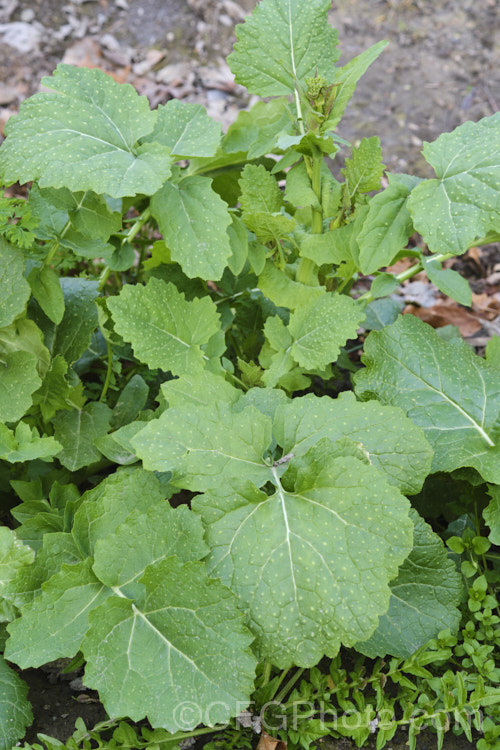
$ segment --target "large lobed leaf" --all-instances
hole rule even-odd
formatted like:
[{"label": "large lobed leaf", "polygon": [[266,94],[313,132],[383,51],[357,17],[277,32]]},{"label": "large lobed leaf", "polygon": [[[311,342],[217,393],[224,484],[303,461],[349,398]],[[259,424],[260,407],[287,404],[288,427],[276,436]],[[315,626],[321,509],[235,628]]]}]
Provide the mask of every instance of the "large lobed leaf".
[{"label": "large lobed leaf", "polygon": [[327,16],[331,0],[263,0],[244,23],[236,27],[237,40],[234,51],[228,58],[228,62],[237,82],[243,84],[249,92],[263,96],[278,96],[290,94],[294,91],[296,81],[303,85],[306,77],[314,76],[316,72],[332,82],[334,78],[335,63],[341,54],[336,50],[337,32],[327,24]]},{"label": "large lobed leaf", "polygon": [[388,611],[380,617],[378,627],[368,641],[356,644],[356,649],[372,658],[388,654],[401,658],[406,658],[432,638],[436,638],[441,630],[449,629],[455,633],[460,623],[461,614],[459,608],[462,592],[462,580],[453,561],[449,557],[442,541],[412,508],[410,516],[414,523],[413,549],[400,568],[396,579],[390,583],[391,597]]},{"label": "large lobed leaf", "polygon": [[187,301],[174,285],[152,277],[146,286],[139,285],[135,286],[127,285],[117,297],[110,298],[107,303],[112,314],[116,330],[125,340],[130,342],[138,359],[153,368],[158,367],[177,375],[202,367],[209,358],[202,350],[220,329],[219,317],[214,304],[209,297]]},{"label": "large lobed leaf", "polygon": [[98,69],[77,68],[60,64],[52,77],[43,79],[42,83],[52,91],[37,94],[23,102],[18,115],[10,120],[6,128],[7,138],[1,149],[2,162],[1,177],[4,183],[38,181],[40,187],[65,187],[74,192],[91,190],[99,194],[106,193],[114,197],[131,196],[141,193],[150,195],[157,191],[170,173],[170,149],[158,143],[139,145],[138,141],[153,131],[157,115],[150,111],[147,99],[139,96],[132,86],[119,84]]},{"label": "large lobed leaf", "polygon": [[375,468],[349,456],[336,458],[325,455],[319,465],[302,461],[294,483],[285,475],[281,484],[276,467],[269,471],[276,491],[269,495],[249,485],[230,495],[216,490],[196,499],[194,507],[207,524],[207,541],[212,550],[207,562],[209,570],[235,591],[247,612],[250,626],[257,636],[256,646],[260,658],[267,658],[282,669],[295,664],[306,667],[315,665],[324,654],[335,656],[341,644],[351,645],[374,631],[380,614],[387,609],[390,592],[388,583],[411,549],[412,525],[408,517],[408,502]]},{"label": "large lobed leaf", "polygon": [[497,441],[496,427],[500,409],[500,373],[498,368],[474,354],[470,346],[460,339],[445,341],[428,325],[411,315],[405,315],[381,331],[373,331],[366,340],[363,360],[367,368],[356,374],[355,391],[364,398],[376,398],[383,403],[398,406],[403,409],[413,422],[421,427],[434,450],[433,471],[451,471],[462,466],[473,466],[488,481],[500,483],[500,451]]},{"label": "large lobed leaf", "polygon": [[8,665],[2,656],[0,656],[0,750],[11,750],[24,735],[26,728],[33,722],[33,716],[30,704],[27,699],[28,686]]},{"label": "large lobed leaf", "polygon": [[23,312],[30,295],[30,288],[24,276],[24,259],[21,251],[8,243],[4,238],[0,236],[0,297],[2,301],[0,308],[0,328],[10,325],[18,315]]},{"label": "large lobed leaf", "polygon": [[[10,581],[9,597],[24,604],[20,618],[9,626],[8,658],[20,665],[33,666],[83,650],[86,662],[85,684],[98,690],[109,715],[127,715],[138,721],[148,716],[152,723],[173,732],[203,723],[226,721],[239,712],[239,705],[248,702],[253,685],[255,659],[249,649],[252,636],[245,627],[233,593],[219,582],[208,578],[203,562],[195,562],[207,554],[200,518],[185,507],[173,509],[165,499],[165,487],[153,474],[133,468],[118,471],[82,497],[71,534],[45,534],[58,540],[56,545],[44,545],[31,568],[40,568],[31,576],[19,576]],[[179,714],[177,708],[184,700],[204,709],[210,705],[210,714]],[[44,578],[43,564],[53,572]]]},{"label": "large lobed leaf", "polygon": [[491,230],[497,229],[500,221],[500,112],[476,122],[466,122],[450,133],[443,133],[432,143],[424,143],[423,155],[436,171],[437,179],[425,180],[415,187],[408,201],[408,206],[415,227],[433,252],[462,254],[476,241],[483,238]]}]

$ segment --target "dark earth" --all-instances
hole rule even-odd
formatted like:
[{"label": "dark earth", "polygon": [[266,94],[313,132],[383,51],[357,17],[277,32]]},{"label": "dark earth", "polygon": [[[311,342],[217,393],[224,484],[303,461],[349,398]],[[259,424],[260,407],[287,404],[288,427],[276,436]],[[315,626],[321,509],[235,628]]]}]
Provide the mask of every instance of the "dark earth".
[{"label": "dark earth", "polygon": [[[172,97],[204,103],[210,114],[227,127],[239,110],[253,101],[235,84],[224,60],[235,40],[233,28],[255,6],[255,0],[37,0],[0,0],[0,131],[23,99],[39,90],[40,77],[50,74],[59,62],[101,67],[120,81],[130,82],[156,106]],[[420,154],[423,141],[433,141],[442,131],[450,131],[463,122],[489,116],[500,109],[500,3],[496,0],[342,0],[332,3],[331,23],[339,29],[342,64],[383,38],[391,44],[363,78],[340,126],[340,135],[354,143],[364,136],[379,135],[386,165],[394,171],[430,176],[430,168]],[[29,684],[35,720],[25,739],[33,743],[39,731],[64,741],[73,733],[75,719],[81,715],[89,728],[107,717],[95,696],[55,666],[21,673]],[[462,262],[460,269],[478,285],[474,291],[487,292],[499,302],[500,256],[498,249]],[[474,747],[463,738],[448,733],[443,744],[444,750],[464,750]],[[436,736],[428,732],[418,737],[417,750],[436,747]],[[324,740],[320,746],[329,750],[350,750],[351,742]],[[407,737],[402,733],[387,745],[388,750],[403,750]],[[489,335],[498,328],[498,316],[490,325]]]}]

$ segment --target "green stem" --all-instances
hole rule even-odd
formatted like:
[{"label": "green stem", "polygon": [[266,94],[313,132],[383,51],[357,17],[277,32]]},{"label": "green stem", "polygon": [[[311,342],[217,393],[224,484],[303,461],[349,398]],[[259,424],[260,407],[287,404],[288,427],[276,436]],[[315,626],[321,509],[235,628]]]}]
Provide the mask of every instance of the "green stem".
[{"label": "green stem", "polygon": [[[323,157],[319,149],[313,147],[313,155],[311,161],[310,171],[311,177],[311,185],[317,199],[319,208],[312,206],[312,213],[311,234],[321,234],[323,231],[323,212],[321,206],[321,170],[323,161]],[[318,280],[318,266],[310,259],[301,257],[296,275],[296,280],[301,283],[308,285],[316,285]]]},{"label": "green stem", "polygon": [[267,661],[264,664],[263,674],[262,681],[262,687],[268,684],[270,680],[272,667],[271,662]]},{"label": "green stem", "polygon": [[301,668],[296,671],[286,683],[282,689],[276,696],[275,700],[279,703],[281,703],[285,697],[290,691],[302,675],[306,669]]},{"label": "green stem", "polygon": [[[425,269],[421,260],[415,264],[399,274],[395,274],[394,277],[400,284],[406,281]],[[442,262],[455,256],[455,253],[442,253],[434,256],[433,259],[439,262]],[[358,298],[357,299],[358,302],[363,301],[370,302],[374,299],[370,291],[368,291]]]},{"label": "green stem", "polygon": [[275,687],[274,692],[271,699],[274,699],[276,694],[278,691],[282,683],[286,677],[289,671],[289,669],[284,669],[281,674]]},{"label": "green stem", "polygon": [[131,242],[149,219],[151,215],[150,207],[148,206],[135,220],[123,238],[123,242],[127,241]]},{"label": "green stem", "polygon": [[104,288],[111,273],[111,269],[107,266],[106,266],[100,276],[98,286],[98,291],[101,292]]},{"label": "green stem", "polygon": [[100,396],[99,401],[100,402],[104,401],[106,395],[110,384],[112,372],[113,352],[110,344],[106,339],[107,353],[107,369],[106,376],[102,391]]}]

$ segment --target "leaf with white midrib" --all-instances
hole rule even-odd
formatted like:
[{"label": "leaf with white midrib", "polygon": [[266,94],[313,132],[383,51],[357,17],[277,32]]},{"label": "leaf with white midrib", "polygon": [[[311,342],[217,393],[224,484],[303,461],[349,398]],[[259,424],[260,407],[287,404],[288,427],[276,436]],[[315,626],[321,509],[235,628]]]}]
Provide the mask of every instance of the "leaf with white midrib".
[{"label": "leaf with white midrib", "polygon": [[[167,728],[171,733],[181,729],[176,709],[184,701],[194,702],[199,706],[212,705],[211,719],[214,723],[227,721],[240,701],[248,701],[253,684],[255,660],[249,649],[251,637],[244,625],[233,594],[218,581],[207,578],[204,564],[197,562],[182,563],[175,557],[171,557],[148,567],[141,579],[142,595],[134,602],[124,597],[119,588],[114,589],[115,595],[91,615],[89,632],[81,648],[86,658],[85,684],[98,690],[109,715],[126,715],[137,721],[147,716],[154,726]],[[193,727],[200,722],[197,714],[193,719]]]},{"label": "leaf with white midrib", "polygon": [[461,340],[443,341],[431,327],[411,315],[405,315],[380,332],[372,332],[366,339],[364,361],[367,367],[356,375],[355,391],[363,398],[376,396],[381,402],[400,406],[416,424],[421,426],[434,449],[433,471],[450,471],[463,466],[471,466],[477,469],[487,481],[500,482],[500,446],[496,443],[495,426],[500,409],[500,381],[498,368],[478,356]]},{"label": "leaf with white midrib", "polygon": [[260,658],[269,658],[282,669],[291,665],[312,666],[324,655],[335,655],[341,642],[348,646],[363,638],[360,634],[373,632],[380,614],[386,609],[389,598],[388,583],[411,548],[412,525],[407,516],[407,500],[373,467],[352,457],[326,457],[321,469],[309,473],[300,465],[293,490],[286,474],[281,482],[278,467],[271,467],[269,475],[276,492],[270,496],[248,483],[234,492],[216,488],[193,500],[193,509],[202,516],[207,529],[207,539],[211,552],[207,559],[208,570],[236,592],[252,629],[257,634],[256,649]]}]

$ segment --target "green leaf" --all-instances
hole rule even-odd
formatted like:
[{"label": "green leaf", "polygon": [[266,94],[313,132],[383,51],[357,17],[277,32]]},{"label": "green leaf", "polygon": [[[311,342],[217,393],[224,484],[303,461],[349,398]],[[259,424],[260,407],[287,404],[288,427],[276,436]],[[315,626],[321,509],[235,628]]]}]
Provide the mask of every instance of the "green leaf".
[{"label": "green leaf", "polygon": [[208,116],[202,104],[190,103],[172,99],[165,105],[158,105],[158,118],[153,132],[142,141],[156,142],[168,148],[176,159],[192,157],[212,157],[217,151],[221,137],[221,128],[220,124]]},{"label": "green leaf", "polygon": [[356,338],[357,329],[364,318],[364,313],[358,304],[353,300],[345,295],[333,294],[326,294],[297,309],[291,314],[288,329],[293,339],[291,350],[292,356],[299,365],[310,370],[320,369],[336,360],[341,347],[345,344],[348,339]]},{"label": "green leaf", "polygon": [[33,562],[35,555],[32,549],[18,540],[15,533],[3,525],[0,529],[0,598],[4,595],[5,588],[20,569],[30,566]]},{"label": "green leaf", "polygon": [[[93,612],[90,618],[91,627],[82,646],[86,662],[84,681],[86,685],[98,691],[109,715],[127,715],[135,722],[147,717],[153,726],[166,728],[169,732],[191,729],[201,722],[209,724],[223,723],[238,713],[240,705],[247,704],[253,687],[255,660],[249,649],[251,638],[244,625],[233,594],[218,581],[207,578],[203,562],[183,563],[172,557],[149,567],[140,581],[145,590],[142,597],[134,603],[124,598],[114,597]],[[179,714],[179,705],[188,707],[188,711]]]},{"label": "green leaf", "polygon": [[453,634],[458,628],[461,616],[459,608],[462,592],[462,580],[453,561],[449,559],[442,540],[420,516],[413,508],[409,513],[414,525],[413,549],[400,568],[396,579],[390,583],[391,597],[388,611],[380,617],[379,625],[369,640],[355,645],[356,649],[371,658],[382,657],[388,654],[401,658],[407,658],[432,638],[436,638],[441,630],[449,629]]},{"label": "green leaf", "polygon": [[10,750],[16,745],[17,741],[23,738],[27,727],[34,721],[30,703],[27,698],[28,692],[28,686],[7,664],[4,658],[0,655],[0,750]]},{"label": "green leaf", "polygon": [[247,164],[242,171],[239,181],[241,192],[240,200],[243,216],[261,212],[273,214],[279,212],[284,203],[283,196],[276,179],[263,165],[258,165]]},{"label": "green leaf", "polygon": [[227,209],[227,205],[212,188],[212,181],[209,177],[191,176],[183,179],[176,185],[167,182],[154,196],[151,202],[151,211],[170,250],[172,259],[180,264],[185,274],[191,278],[197,277],[214,280],[220,279],[231,253],[229,238],[226,231],[231,222],[231,217]]},{"label": "green leaf", "polygon": [[359,257],[362,274],[368,275],[390,264],[395,257],[407,244],[409,238],[413,232],[413,224],[406,203],[409,192],[405,185],[395,184],[389,186],[382,192],[372,198],[369,204],[368,212],[361,231],[357,236],[360,253]]},{"label": "green leaf", "polygon": [[95,488],[86,492],[83,496],[81,505],[75,514],[72,534],[83,556],[93,555],[95,546],[99,539],[104,539],[115,532],[118,526],[126,521],[134,510],[144,513],[165,499],[165,494],[157,478],[153,474],[133,467],[117,471],[104,480]]},{"label": "green leaf", "polygon": [[74,363],[90,345],[92,334],[97,326],[98,321],[97,310],[95,300],[98,295],[98,282],[81,278],[66,277],[60,280],[64,296],[65,310],[63,318],[59,326],[55,329],[52,341],[48,346],[53,356],[61,355],[70,364]]},{"label": "green leaf", "polygon": [[64,448],[57,455],[59,461],[72,472],[97,461],[101,458],[101,454],[94,444],[95,439],[108,432],[111,416],[111,410],[104,403],[90,402],[84,408],[58,412],[53,419],[54,427],[54,435],[56,439]]},{"label": "green leaf", "polygon": [[[393,274],[387,273],[382,273],[376,276],[370,288],[370,294],[373,299],[384,297],[393,293],[400,285],[399,281]],[[400,311],[399,307],[395,316],[393,322]]]},{"label": "green leaf", "polygon": [[432,451],[421,430],[408,419],[400,409],[383,406],[375,401],[365,403],[357,402],[352,393],[342,393],[336,400],[328,397],[318,398],[312,394],[292,400],[277,411],[273,432],[277,441],[282,447],[285,454],[293,453],[297,457],[305,455],[311,447],[325,437],[333,443],[346,436],[360,445],[372,464],[386,474],[389,482],[406,494],[413,495],[420,491],[424,480],[430,470]]},{"label": "green leaf", "polygon": [[60,64],[52,77],[42,79],[42,84],[52,90],[47,93],[39,93],[24,101],[18,115],[10,120],[6,130],[8,137],[2,147],[2,165],[1,174],[3,183],[38,181],[40,187],[68,188],[72,192],[91,190],[99,194],[106,193],[114,197],[131,196],[143,193],[150,196],[157,191],[170,174],[171,159],[169,149],[157,143],[138,145],[138,140],[152,131],[156,121],[156,113],[150,111],[146,97],[140,97],[131,85],[119,85],[109,76],[97,69],[78,68]]},{"label": "green leaf", "polygon": [[187,373],[180,378],[168,381],[162,384],[161,391],[169,407],[182,407],[191,404],[197,408],[200,406],[204,407],[210,403],[224,403],[231,406],[241,400],[243,393],[225,380],[223,376],[214,374],[208,371],[201,374]]},{"label": "green leaf", "polygon": [[305,163],[303,160],[291,168],[287,174],[286,181],[285,199],[290,202],[295,206],[303,206],[301,207],[312,206],[319,210],[320,206],[318,198],[312,187],[311,182],[306,167]]},{"label": "green leaf", "polygon": [[203,348],[220,329],[219,316],[215,305],[209,297],[186,301],[183,293],[179,293],[174,285],[152,277],[146,285],[126,285],[118,296],[108,299],[108,306],[112,314],[116,331],[127,341],[131,343],[137,358],[152,368],[159,367],[176,375],[189,372],[193,369],[200,369],[209,358],[203,352]]},{"label": "green leaf", "polygon": [[114,407],[111,422],[111,426],[116,429],[133,421],[143,409],[145,407],[149,393],[149,388],[143,378],[139,374],[135,374],[126,384],[120,394]]},{"label": "green leaf", "polygon": [[18,315],[22,313],[30,296],[30,288],[24,276],[24,259],[22,251],[9,244],[4,238],[0,236],[0,297],[2,302],[0,308],[0,328],[10,325]]},{"label": "green leaf", "polygon": [[345,166],[341,171],[346,180],[348,193],[351,200],[355,198],[358,193],[365,193],[380,189],[382,175],[384,170],[384,166],[381,162],[382,155],[381,152],[380,141],[378,137],[374,136],[370,138],[363,138],[359,146],[352,149],[352,154],[350,158],[346,159]]},{"label": "green leaf", "polygon": [[472,291],[467,280],[458,273],[452,269],[442,269],[442,264],[432,256],[422,256],[422,261],[425,272],[432,283],[436,285],[439,290],[448,296],[454,299],[463,305],[471,307],[472,302]]},{"label": "green leaf", "polygon": [[491,498],[488,506],[483,511],[483,515],[484,519],[490,528],[489,540],[496,545],[500,545],[500,487],[497,485],[490,485],[488,491]]},{"label": "green leaf", "polygon": [[500,483],[499,449],[496,445],[495,425],[500,409],[499,370],[475,354],[466,343],[456,338],[450,341],[443,341],[431,327],[412,315],[405,315],[380,332],[372,332],[366,340],[363,361],[367,367],[355,376],[355,391],[364,398],[376,397],[383,403],[398,406],[404,410],[413,422],[421,427],[434,450],[433,471],[450,471],[463,466],[472,466],[488,481]]},{"label": "green leaf", "polygon": [[312,300],[320,298],[325,292],[324,287],[315,287],[303,284],[292,280],[276,267],[272,261],[267,261],[263,271],[260,275],[258,281],[259,288],[263,295],[268,298],[277,306],[292,309],[299,308]]},{"label": "green leaf", "polygon": [[[51,206],[58,210],[58,224],[64,222],[63,227],[69,220],[76,231],[88,238],[95,238],[105,242],[110,235],[119,231],[122,225],[121,213],[117,211],[112,211],[104,197],[95,194],[89,191],[73,193],[65,188],[57,190],[50,188],[40,190],[37,186],[38,195],[36,203],[39,211],[43,210],[46,217],[48,211],[54,216]],[[67,233],[62,237],[58,237],[62,228],[51,233],[63,242]],[[34,198],[30,192],[30,204]]]},{"label": "green leaf", "polygon": [[476,122],[466,122],[450,133],[443,133],[434,143],[424,143],[423,154],[436,171],[437,179],[424,180],[413,189],[408,204],[415,228],[420,233],[432,252],[461,254],[490,231],[496,229],[500,220],[499,188],[500,184],[500,112]]},{"label": "green leaf", "polygon": [[319,266],[326,264],[334,264],[339,265],[343,263],[352,263],[351,242],[354,226],[352,223],[327,231],[321,234],[306,234],[300,243],[300,255],[313,261]]},{"label": "green leaf", "polygon": [[265,97],[287,95],[294,91],[296,81],[304,85],[305,78],[316,74],[324,76],[328,81],[333,81],[336,62],[341,54],[336,50],[337,32],[328,25],[327,17],[330,6],[329,0],[311,0],[306,5],[300,0],[263,0],[244,23],[236,27],[237,40],[233,53],[229,55],[228,62],[237,82],[245,86],[249,92]]},{"label": "green leaf", "polygon": [[64,313],[64,295],[57,274],[48,266],[43,266],[40,268],[34,267],[27,278],[33,295],[44,312],[51,321],[57,325],[61,323]]},{"label": "green leaf", "polygon": [[39,432],[36,427],[30,428],[27,423],[20,422],[15,429],[15,431],[9,429],[4,425],[0,423],[0,458],[11,463],[30,461],[37,459],[45,459],[50,458],[58,454],[63,446],[50,436],[40,436]]},{"label": "green leaf", "polygon": [[[146,513],[136,510],[132,511],[125,522],[118,526],[116,532],[104,538],[98,538],[95,546],[93,570],[99,579],[109,587],[121,587],[127,596],[128,586],[142,576],[153,560],[155,564],[174,555],[183,562],[204,558],[209,550],[203,540],[203,529],[200,519],[184,505],[174,510],[163,498],[160,503],[150,507]],[[141,543],[137,544],[139,538]]]},{"label": "green leaf", "polygon": [[387,609],[390,593],[388,583],[411,549],[412,525],[408,517],[408,502],[375,468],[350,457],[331,459],[311,472],[301,471],[293,489],[285,474],[282,485],[273,467],[274,494],[269,495],[251,486],[231,494],[216,490],[194,500],[193,507],[202,517],[207,527],[207,541],[212,550],[207,562],[209,572],[231,587],[248,613],[249,626],[257,635],[256,647],[260,658],[268,658],[281,669],[294,665],[306,667],[315,665],[324,654],[334,656],[342,643],[349,646],[375,629],[379,615]]},{"label": "green leaf", "polygon": [[37,357],[32,353],[25,350],[2,352],[1,341],[0,342],[0,421],[5,422],[14,422],[20,419],[32,404],[32,394],[39,388],[41,381],[37,371]]},{"label": "green leaf", "polygon": [[290,119],[287,109],[288,103],[285,97],[268,102],[258,101],[248,110],[241,110],[236,119],[229,127],[222,144],[224,151],[229,153],[240,152],[246,152],[246,158],[250,160],[259,158],[273,151],[276,146],[276,137],[284,128],[290,124]]},{"label": "green leaf", "polygon": [[173,484],[187,489],[200,490],[220,484],[221,474],[228,483],[233,479],[249,479],[258,484],[263,484],[269,479],[269,468],[262,457],[271,444],[271,422],[268,418],[251,406],[236,414],[227,403],[215,401],[205,407],[188,404],[167,409],[159,418],[147,424],[132,440],[137,456],[143,460],[145,469],[174,472]]},{"label": "green leaf", "polygon": [[388,44],[386,41],[380,41],[369,48],[356,57],[349,61],[346,65],[335,70],[334,82],[339,87],[337,91],[332,110],[328,118],[327,122],[323,124],[321,129],[324,132],[335,129],[341,119],[347,105],[355,91],[357,83],[368,68],[378,57]]},{"label": "green leaf", "polygon": [[237,216],[233,215],[231,217],[232,222],[227,229],[232,251],[232,253],[227,263],[230,270],[235,276],[239,275],[243,269],[248,257],[248,234],[245,226],[241,220]]},{"label": "green leaf", "polygon": [[39,389],[34,392],[32,398],[34,405],[39,407],[44,421],[50,421],[58,410],[67,410],[77,408],[82,408],[85,402],[85,398],[83,395],[83,386],[81,383],[75,386],[70,386],[66,378],[68,370],[68,364],[61,355],[56,355],[52,360],[49,368]]},{"label": "green leaf", "polygon": [[82,557],[79,553],[71,534],[63,532],[52,531],[43,535],[43,546],[38,550],[34,563],[18,569],[16,576],[8,582],[3,591],[5,598],[19,609],[29,602],[41,593],[41,585],[61,569],[63,564],[74,564],[82,561]]},{"label": "green leaf", "polygon": [[74,565],[63,565],[60,571],[42,585],[42,594],[22,608],[22,616],[7,627],[10,637],[6,644],[5,657],[23,668],[36,667],[58,658],[74,656],[80,649],[81,642],[88,628],[89,611],[101,604],[112,593],[94,575],[91,568],[92,563],[90,559]]}]

